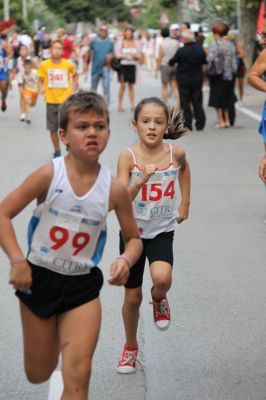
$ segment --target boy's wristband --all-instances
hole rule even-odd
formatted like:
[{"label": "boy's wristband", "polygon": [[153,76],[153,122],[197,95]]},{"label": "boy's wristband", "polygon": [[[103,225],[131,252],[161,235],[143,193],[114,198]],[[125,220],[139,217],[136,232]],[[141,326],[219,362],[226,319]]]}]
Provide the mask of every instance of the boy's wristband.
[{"label": "boy's wristband", "polygon": [[21,262],[26,260],[27,259],[23,256],[16,256],[18,257],[14,257],[9,260],[11,265],[13,265]]},{"label": "boy's wristband", "polygon": [[121,255],[116,258],[118,259],[124,259],[122,260],[126,261],[127,264],[129,269],[130,269],[132,265],[128,258],[126,257],[128,256],[122,255]]}]

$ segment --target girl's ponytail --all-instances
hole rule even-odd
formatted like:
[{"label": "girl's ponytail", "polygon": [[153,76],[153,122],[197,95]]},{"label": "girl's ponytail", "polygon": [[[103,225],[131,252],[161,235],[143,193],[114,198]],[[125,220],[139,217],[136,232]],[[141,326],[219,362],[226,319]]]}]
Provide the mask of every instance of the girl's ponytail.
[{"label": "girl's ponytail", "polygon": [[188,131],[188,130],[184,125],[185,120],[184,117],[183,111],[176,111],[175,108],[168,108],[168,113],[169,117],[168,128],[167,132],[164,134],[163,138],[166,139],[175,140],[180,138],[180,137],[185,135]]}]

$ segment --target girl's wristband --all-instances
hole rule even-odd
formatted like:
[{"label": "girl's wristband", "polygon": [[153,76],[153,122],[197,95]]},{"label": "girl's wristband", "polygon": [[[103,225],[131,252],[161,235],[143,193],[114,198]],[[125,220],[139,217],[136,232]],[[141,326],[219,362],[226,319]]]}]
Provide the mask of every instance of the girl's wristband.
[{"label": "girl's wristband", "polygon": [[26,260],[27,259],[23,256],[16,256],[18,257],[14,257],[9,260],[11,265],[14,265],[21,262]]},{"label": "girl's wristband", "polygon": [[121,255],[116,258],[118,259],[124,259],[122,260],[126,261],[127,264],[129,269],[130,269],[132,265],[127,256],[123,255]]}]

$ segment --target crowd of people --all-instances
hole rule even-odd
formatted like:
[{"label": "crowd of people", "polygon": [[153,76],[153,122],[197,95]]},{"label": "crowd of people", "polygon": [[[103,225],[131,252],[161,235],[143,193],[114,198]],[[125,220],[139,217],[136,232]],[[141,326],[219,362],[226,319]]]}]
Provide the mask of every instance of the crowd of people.
[{"label": "crowd of people", "polygon": [[[99,82],[102,81],[103,92],[108,105],[110,101],[110,83],[113,75],[119,81],[118,98],[118,111],[122,112],[124,108],[123,101],[127,88],[132,112],[135,106],[135,84],[141,81],[141,68],[146,68],[152,77],[161,79],[162,89],[161,95],[166,104],[169,99],[169,94],[173,94],[175,107],[184,110],[186,127],[192,129],[202,130],[205,125],[206,118],[202,102],[202,86],[209,81],[210,89],[209,105],[217,110],[217,121],[213,126],[217,128],[224,128],[234,124],[234,104],[237,100],[235,93],[235,81],[238,81],[239,101],[243,101],[245,66],[245,55],[242,46],[235,33],[230,33],[229,28],[224,22],[218,22],[212,26],[212,31],[205,36],[202,28],[195,32],[190,29],[190,23],[186,22],[182,24],[173,24],[155,33],[143,30],[135,31],[129,25],[115,35],[111,32],[106,24],[100,25],[96,32],[92,32],[82,35],[70,35],[61,28],[54,32],[48,32],[44,26],[31,37],[27,32],[9,29],[8,33],[2,33],[0,41],[1,62],[0,69],[1,108],[4,112],[7,107],[7,97],[8,91],[16,81],[20,88],[20,95],[21,121],[31,122],[29,106],[35,105],[39,92],[34,77],[42,62],[52,58],[51,46],[54,40],[61,41],[63,48],[61,58],[69,61],[74,65],[78,75],[83,75],[84,82],[88,80],[85,88],[97,91]],[[24,62],[30,59],[32,71],[24,74]],[[115,58],[117,69],[113,68]],[[223,93],[230,91],[230,97]],[[24,94],[35,93],[29,97]],[[90,79],[87,78],[90,71]],[[195,126],[192,125],[195,118]]]},{"label": "crowd of people", "polygon": [[[92,360],[100,331],[101,309],[99,295],[103,282],[103,276],[99,266],[106,240],[106,218],[109,211],[115,210],[120,226],[120,255],[111,263],[109,283],[118,286],[124,285],[125,292],[122,310],[125,332],[125,341],[117,369],[118,373],[127,374],[135,372],[139,348],[137,337],[140,307],[142,300],[142,284],[145,263],[148,259],[152,285],[150,293],[155,327],[162,331],[168,328],[171,320],[170,307],[167,295],[172,283],[174,233],[177,226],[188,218],[190,203],[190,170],[184,149],[165,140],[176,140],[189,130],[203,131],[206,123],[202,92],[203,83],[208,78],[210,86],[209,106],[214,107],[218,116],[214,129],[224,129],[234,124],[235,78],[244,78],[244,53],[240,44],[230,36],[228,24],[217,21],[212,27],[212,32],[205,42],[203,32],[199,31],[196,38],[188,22],[163,28],[157,38],[144,31],[137,35],[131,27],[127,27],[115,38],[108,36],[108,25],[102,24],[95,35],[75,38],[60,29],[52,36],[43,28],[31,38],[26,32],[2,34],[0,44],[1,59],[0,72],[1,106],[3,113],[7,107],[7,92],[16,79],[20,92],[21,121],[31,122],[30,110],[41,93],[45,93],[47,129],[50,133],[54,150],[52,162],[36,170],[0,203],[0,243],[11,265],[10,280],[19,299],[24,341],[25,370],[30,383],[41,383],[49,378],[57,366],[59,354],[62,353],[63,399],[87,400]],[[133,119],[133,127],[138,135],[137,143],[123,151],[118,160],[117,178],[112,178],[109,170],[97,160],[107,145],[110,133],[109,126],[110,80],[112,73],[116,73],[119,84],[118,97],[118,112],[123,112],[123,101],[127,87]],[[148,96],[135,105],[135,85],[143,64],[154,78],[160,71],[162,86],[162,99]],[[29,248],[26,256],[20,246],[11,219],[24,209],[33,199],[38,203],[29,224]],[[264,91],[264,84],[260,78],[266,68],[263,55],[253,69],[253,85]],[[78,74],[86,81],[89,69],[91,74],[90,91],[78,91]],[[169,112],[169,85],[173,93],[176,108]],[[67,155],[61,156],[60,142],[67,147]],[[97,93],[98,85],[102,79],[103,97]],[[263,178],[265,181],[265,164],[261,164]],[[265,135],[265,119],[261,134]]]}]

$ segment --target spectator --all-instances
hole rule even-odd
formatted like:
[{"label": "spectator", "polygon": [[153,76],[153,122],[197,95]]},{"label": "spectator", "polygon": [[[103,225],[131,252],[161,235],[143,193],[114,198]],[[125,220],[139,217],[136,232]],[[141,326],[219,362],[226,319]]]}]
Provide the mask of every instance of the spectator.
[{"label": "spectator", "polygon": [[180,27],[181,30],[185,30],[190,29],[190,24],[191,26],[190,22],[186,21],[182,23]]},{"label": "spectator", "polygon": [[240,103],[241,105],[243,101],[244,91],[244,80],[246,73],[246,68],[244,58],[245,60],[245,54],[243,45],[238,38],[236,33],[230,33],[228,37],[235,49],[237,57],[237,65],[236,80],[238,88],[238,91]]},{"label": "spectator", "polygon": [[171,38],[175,39],[179,41],[180,39],[180,34],[181,32],[180,25],[176,23],[172,24],[171,23],[169,30],[170,28],[170,34]]},{"label": "spectator", "polygon": [[207,58],[208,64],[208,71],[210,86],[209,106],[215,108],[217,115],[217,122],[213,127],[218,129],[223,128],[228,128],[230,125],[230,120],[229,111],[233,106],[236,100],[234,93],[234,76],[237,70],[237,62],[235,49],[229,41],[225,39],[229,29],[228,25],[223,22],[216,22],[212,28],[214,42],[209,46]]},{"label": "spectator", "polygon": [[23,31],[22,31],[21,35],[19,40],[20,40],[21,45],[23,45],[27,47],[29,51],[30,55],[33,51],[33,41],[32,39],[25,30]]},{"label": "spectator", "polygon": [[205,40],[205,36],[203,30],[204,29],[200,26],[197,33],[196,34],[196,43],[197,43],[202,46],[203,46]]},{"label": "spectator", "polygon": [[114,52],[114,48],[113,43],[108,36],[108,28],[106,24],[102,24],[99,29],[97,37],[93,39],[89,47],[88,60],[92,58],[91,77],[91,89],[97,92],[97,89],[100,79],[102,79],[103,90],[104,96],[109,105],[110,99],[110,74],[111,76],[110,62]]},{"label": "spectator", "polygon": [[51,54],[50,55],[51,40],[49,32],[45,32],[41,47],[41,56],[42,60],[46,60],[46,59],[50,58]]},{"label": "spectator", "polygon": [[73,40],[67,32],[66,34],[63,28],[59,28],[57,31],[57,39],[63,42],[63,51],[62,58],[68,59],[70,58],[73,45]]},{"label": "spectator", "polygon": [[170,33],[169,28],[166,27],[161,30],[161,35],[163,39],[160,45],[159,49],[159,53],[157,61],[157,72],[160,68],[161,73],[162,91],[162,98],[167,105],[168,99],[168,86],[170,86],[174,94],[176,100],[177,108],[179,108],[179,94],[177,86],[176,77],[176,67],[168,64],[170,59],[174,56],[179,46],[179,42],[176,40],[170,37]]},{"label": "spectator", "polygon": [[134,39],[134,30],[130,27],[126,27],[123,33],[123,37],[122,41],[118,42],[116,48],[116,53],[117,57],[121,59],[121,68],[119,74],[119,78],[120,86],[118,96],[118,111],[124,111],[122,106],[126,85],[128,85],[129,96],[130,102],[131,111],[134,111],[135,105],[135,95],[134,86],[136,82],[136,67],[141,57],[141,50],[138,44]]},{"label": "spectator", "polygon": [[185,123],[186,127],[191,130],[193,129],[192,122],[192,106],[195,119],[196,130],[200,131],[204,129],[206,117],[203,108],[203,96],[202,92],[203,78],[203,72],[202,68],[205,63],[206,65],[206,54],[200,45],[195,42],[194,34],[191,30],[187,29],[181,31],[181,39],[184,44],[184,46],[178,49],[174,57],[169,62],[170,65],[177,63],[177,68],[176,73],[179,90],[181,107],[184,111]]}]

